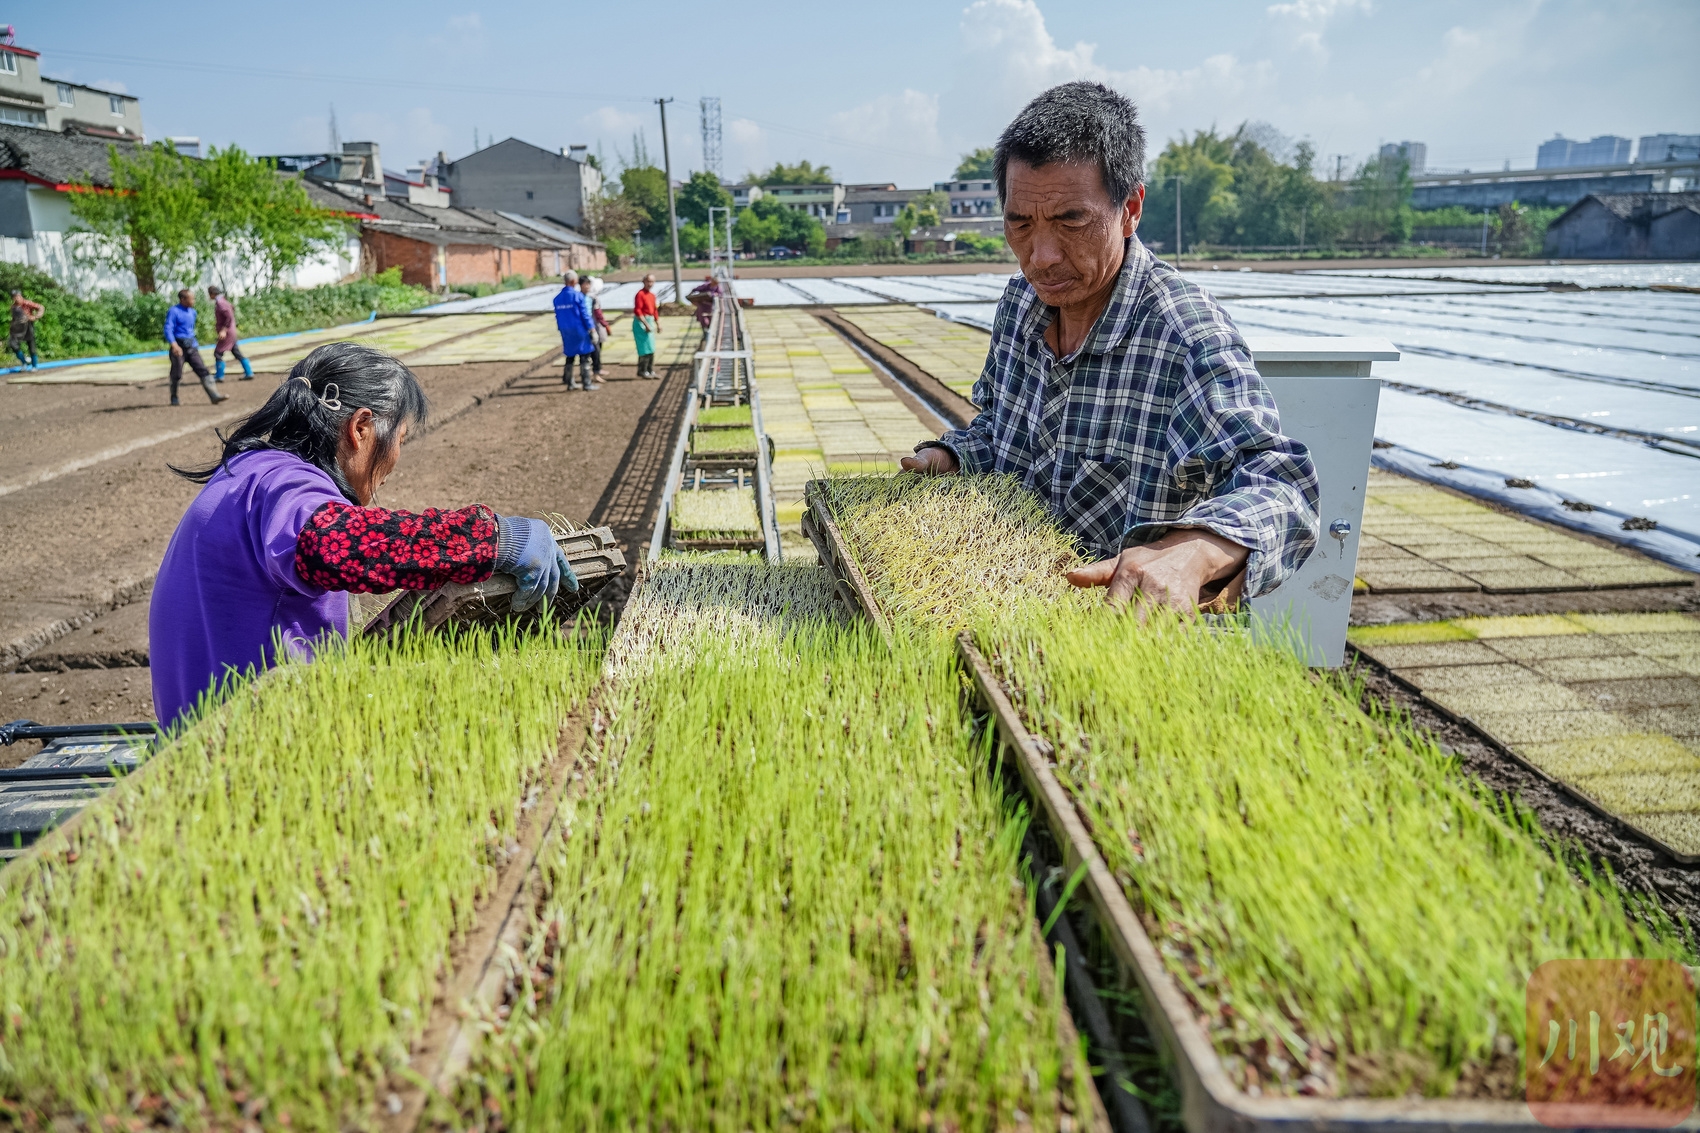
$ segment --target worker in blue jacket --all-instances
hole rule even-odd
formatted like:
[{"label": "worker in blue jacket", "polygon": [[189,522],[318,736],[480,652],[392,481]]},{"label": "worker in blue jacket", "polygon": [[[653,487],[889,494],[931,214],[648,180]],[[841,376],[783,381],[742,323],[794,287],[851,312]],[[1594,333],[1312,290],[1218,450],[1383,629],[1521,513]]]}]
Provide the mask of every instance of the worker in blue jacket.
[{"label": "worker in blue jacket", "polygon": [[196,330],[196,316],[193,293],[187,289],[178,291],[178,303],[168,310],[164,325],[164,335],[171,357],[170,380],[170,405],[180,406],[178,391],[185,358],[198,377],[211,402],[215,405],[227,399],[226,395],[219,393],[214,389],[210,373],[199,352]]},{"label": "worker in blue jacket", "polygon": [[558,329],[561,335],[564,359],[563,382],[571,391],[574,360],[578,359],[582,389],[587,391],[599,388],[592,380],[592,361],[596,349],[593,320],[589,298],[579,290],[577,272],[569,271],[563,275],[564,287],[555,298],[553,303]]}]

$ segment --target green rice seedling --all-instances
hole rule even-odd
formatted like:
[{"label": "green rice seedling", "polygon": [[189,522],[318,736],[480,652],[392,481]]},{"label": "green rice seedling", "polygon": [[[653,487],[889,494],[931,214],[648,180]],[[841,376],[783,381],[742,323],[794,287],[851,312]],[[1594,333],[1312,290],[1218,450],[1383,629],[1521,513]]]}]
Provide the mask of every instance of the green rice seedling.
[{"label": "green rice seedling", "polygon": [[136,775],[89,808],[75,828],[48,838],[0,875],[0,1090],[8,1124],[39,1128],[70,1118],[88,1128],[140,1128],[145,1124],[338,1130],[374,1124],[429,1015],[454,940],[473,923],[477,903],[516,846],[512,832],[556,746],[562,720],[596,680],[600,651],[549,637],[470,631],[457,636],[409,635],[392,645],[359,638],[234,692]]},{"label": "green rice seedling", "polygon": [[1541,830],[1529,813],[1467,779],[1433,742],[1396,721],[1366,716],[1351,690],[1317,680],[1293,656],[1159,614],[1141,619],[1066,604],[1021,612],[981,631],[1030,728],[1049,745],[1064,783],[1237,1082],[1255,1091],[1336,1095],[1520,1096],[1525,983],[1538,964],[1554,958],[1671,957],[1692,960],[1688,945],[1651,906],[1628,908],[1618,890]]},{"label": "green rice seedling", "polygon": [[[900,640],[893,650],[861,624],[755,625],[739,634],[708,618],[612,695],[612,718],[594,753],[599,772],[587,795],[564,808],[544,861],[549,892],[525,957],[531,976],[462,1104],[531,1133],[594,1128],[761,1130],[1071,1128],[1092,1100],[1083,1061],[1059,1043],[1060,998],[1033,926],[1031,896],[1017,874],[1024,818],[1004,804],[957,709],[958,679],[940,643]],[[748,570],[719,589],[715,568],[669,567],[638,600],[688,619],[765,579],[787,586],[791,569]],[[788,594],[757,598],[767,612],[795,609]],[[692,594],[691,581],[714,592],[706,603]]]},{"label": "green rice seedling", "polygon": [[699,428],[712,429],[743,426],[748,428],[752,423],[752,407],[747,404],[732,406],[713,406],[700,409],[696,419],[696,423]]},{"label": "green rice seedling", "polygon": [[1073,590],[1063,576],[1081,561],[1076,541],[1060,529],[1042,502],[1013,477],[992,475],[925,478],[909,474],[830,479],[826,489],[835,519],[847,541],[851,555],[870,580],[875,597],[888,616],[950,630],[960,629],[1013,604],[1029,600],[1056,602],[1070,600]]},{"label": "green rice seedling", "polygon": [[841,609],[826,573],[811,564],[761,562],[742,564],[665,559],[650,565],[641,587],[627,604],[618,629],[609,643],[605,670],[610,680],[635,680],[673,652],[692,656],[703,642],[716,639],[741,642],[747,649],[771,649],[789,627],[837,618]]},{"label": "green rice seedling", "polygon": [[737,453],[754,452],[758,449],[755,434],[752,428],[715,429],[693,430],[691,444],[693,453],[702,454]]},{"label": "green rice seedling", "polygon": [[672,500],[671,527],[675,536],[691,539],[747,539],[761,534],[762,526],[753,489],[727,489],[684,490],[675,493]]}]

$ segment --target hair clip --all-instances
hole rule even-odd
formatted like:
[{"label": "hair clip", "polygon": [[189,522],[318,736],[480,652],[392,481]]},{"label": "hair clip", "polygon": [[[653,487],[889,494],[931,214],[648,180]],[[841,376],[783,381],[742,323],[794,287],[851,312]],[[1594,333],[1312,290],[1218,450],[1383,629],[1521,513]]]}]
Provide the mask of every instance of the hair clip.
[{"label": "hair clip", "polygon": [[340,389],[336,383],[327,383],[323,393],[319,399],[322,404],[333,411],[339,411],[343,408],[340,399]]}]

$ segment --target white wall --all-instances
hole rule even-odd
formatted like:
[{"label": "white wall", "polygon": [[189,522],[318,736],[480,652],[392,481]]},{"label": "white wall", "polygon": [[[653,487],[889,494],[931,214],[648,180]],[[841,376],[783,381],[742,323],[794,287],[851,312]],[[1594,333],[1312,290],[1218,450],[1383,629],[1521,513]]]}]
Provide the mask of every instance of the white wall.
[{"label": "white wall", "polygon": [[[136,289],[133,272],[118,272],[77,262],[72,253],[82,243],[95,241],[93,236],[69,232],[73,220],[65,194],[31,184],[27,197],[33,239],[0,237],[0,261],[25,264],[43,270],[70,292],[86,298],[102,291]],[[305,288],[338,282],[360,271],[360,241],[356,235],[348,237],[340,247],[324,251],[294,270],[285,272],[279,282],[286,286]],[[236,257],[226,255],[203,273],[198,285],[217,283],[237,297],[260,286],[263,280]]]}]

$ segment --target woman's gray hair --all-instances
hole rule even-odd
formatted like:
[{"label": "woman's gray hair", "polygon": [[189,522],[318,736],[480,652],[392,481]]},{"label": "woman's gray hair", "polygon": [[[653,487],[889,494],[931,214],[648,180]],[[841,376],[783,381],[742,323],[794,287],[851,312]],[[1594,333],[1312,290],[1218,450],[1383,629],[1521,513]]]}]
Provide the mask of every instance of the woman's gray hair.
[{"label": "woman's gray hair", "polygon": [[1145,158],[1145,137],[1134,102],[1108,87],[1096,82],[1078,81],[1055,86],[1034,98],[1003,131],[996,144],[994,171],[1000,199],[1007,199],[1007,169],[1012,159],[1036,168],[1055,163],[1096,163],[1104,187],[1114,203],[1126,200],[1143,181]]}]

